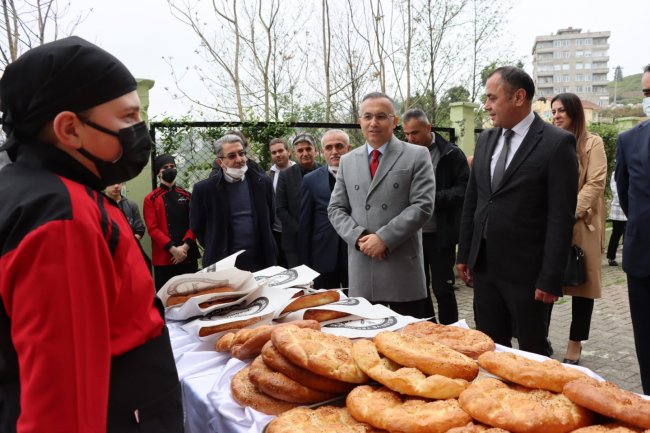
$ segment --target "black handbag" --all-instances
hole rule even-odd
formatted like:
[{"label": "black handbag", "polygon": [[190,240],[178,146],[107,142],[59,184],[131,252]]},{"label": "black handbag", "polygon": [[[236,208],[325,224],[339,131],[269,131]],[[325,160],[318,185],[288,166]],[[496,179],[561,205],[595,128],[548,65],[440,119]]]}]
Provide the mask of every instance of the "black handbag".
[{"label": "black handbag", "polygon": [[586,275],[584,258],[584,254],[581,248],[576,245],[572,245],[569,254],[567,265],[565,269],[564,276],[563,285],[568,286],[578,286],[584,284],[586,280]]}]

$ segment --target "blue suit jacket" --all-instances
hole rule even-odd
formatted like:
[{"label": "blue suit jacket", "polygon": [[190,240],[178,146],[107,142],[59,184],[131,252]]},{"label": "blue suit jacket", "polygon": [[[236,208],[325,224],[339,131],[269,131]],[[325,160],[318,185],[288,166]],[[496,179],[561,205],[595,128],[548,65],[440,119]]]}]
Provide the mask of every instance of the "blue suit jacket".
[{"label": "blue suit jacket", "polygon": [[623,247],[623,270],[630,275],[640,278],[644,278],[650,276],[650,224],[647,223],[650,219],[650,121],[646,121],[622,133],[618,136],[616,159],[617,163],[615,177],[621,207],[628,219]]},{"label": "blue suit jacket", "polygon": [[339,237],[329,220],[327,211],[331,194],[329,183],[329,172],[327,166],[323,166],[304,176],[301,191],[301,202],[299,224],[299,234],[298,243],[301,261],[313,269],[321,273],[332,272],[336,269],[339,244]]}]

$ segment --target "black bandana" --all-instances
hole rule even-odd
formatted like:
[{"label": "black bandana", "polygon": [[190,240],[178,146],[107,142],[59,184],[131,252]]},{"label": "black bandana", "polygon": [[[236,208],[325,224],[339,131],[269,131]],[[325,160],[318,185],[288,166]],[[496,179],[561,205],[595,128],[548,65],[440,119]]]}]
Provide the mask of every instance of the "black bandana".
[{"label": "black bandana", "polygon": [[46,123],[52,120],[59,113],[63,111],[81,112],[136,90],[137,85],[135,79],[124,65],[112,55],[100,48],[78,37],[73,36],[42,45],[26,52],[14,62],[7,66],[0,81],[0,110],[2,114],[3,129],[7,135],[7,141],[1,146],[0,150],[7,149],[11,157],[15,152],[16,146],[21,142],[25,143],[33,141]]}]

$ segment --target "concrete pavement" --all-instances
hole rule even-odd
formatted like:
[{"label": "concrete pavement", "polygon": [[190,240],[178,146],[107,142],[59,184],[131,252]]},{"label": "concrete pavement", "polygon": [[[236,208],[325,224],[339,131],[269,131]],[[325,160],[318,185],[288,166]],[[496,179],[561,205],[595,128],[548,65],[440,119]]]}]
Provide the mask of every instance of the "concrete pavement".
[{"label": "concrete pavement", "polygon": [[[591,324],[590,339],[583,343],[581,365],[592,370],[608,380],[617,384],[622,388],[636,392],[642,393],[638,364],[634,344],[628,301],[626,276],[620,267],[609,266],[603,255],[602,280],[602,298],[595,301]],[[563,297],[554,306],[549,335],[554,351],[553,358],[560,360],[564,358],[571,319],[571,297]],[[457,284],[461,290],[456,291],[460,319],[464,318],[471,327],[475,326],[472,306],[473,289],[465,286],[459,278]],[[621,248],[619,247],[617,262],[621,264]]]}]

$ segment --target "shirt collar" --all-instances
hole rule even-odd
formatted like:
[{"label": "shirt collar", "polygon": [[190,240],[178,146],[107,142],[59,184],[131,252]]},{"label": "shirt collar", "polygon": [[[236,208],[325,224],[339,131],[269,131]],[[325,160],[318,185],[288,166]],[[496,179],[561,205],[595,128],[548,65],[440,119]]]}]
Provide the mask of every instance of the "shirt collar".
[{"label": "shirt collar", "polygon": [[[279,169],[276,164],[273,164],[270,170],[275,172],[279,172],[283,170],[284,169]],[[286,168],[285,166],[285,170],[286,169],[296,164],[294,161],[290,160]]]},{"label": "shirt collar", "polygon": [[[514,133],[521,136],[525,136],[530,128],[533,122],[535,117],[533,112],[531,111],[527,116],[516,125],[512,128],[511,128]],[[502,129],[502,136],[503,134],[506,129]]]},{"label": "shirt collar", "polygon": [[[387,142],[377,149],[382,155],[385,153],[388,143],[389,142]],[[367,143],[366,143],[368,155],[370,155],[374,149]]]}]

